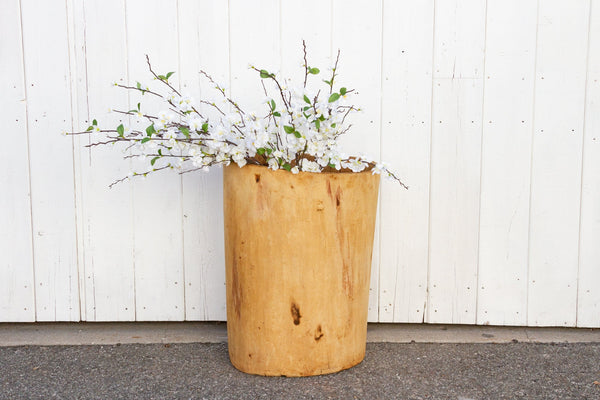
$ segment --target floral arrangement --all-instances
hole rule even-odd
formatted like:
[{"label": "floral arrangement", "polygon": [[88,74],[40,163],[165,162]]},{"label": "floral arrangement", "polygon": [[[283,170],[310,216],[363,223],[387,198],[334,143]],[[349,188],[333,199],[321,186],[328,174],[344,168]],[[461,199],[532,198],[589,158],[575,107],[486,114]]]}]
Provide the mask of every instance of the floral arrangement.
[{"label": "floral arrangement", "polygon": [[[157,75],[146,55],[149,71],[167,94],[137,82],[135,87],[114,83],[115,86],[159,98],[165,108],[157,114],[147,113],[140,102],[133,110],[111,110],[131,117],[132,125],[121,124],[113,129],[102,129],[95,118],[85,131],[68,133],[72,135],[95,133],[106,133],[101,140],[87,145],[94,146],[126,143],[125,158],[139,158],[146,161],[143,171],[133,171],[127,176],[112,183],[112,185],[135,176],[144,176],[165,169],[174,169],[183,173],[236,163],[240,168],[247,164],[263,165],[274,170],[283,169],[295,174],[301,172],[359,172],[367,170],[397,180],[403,187],[407,188],[384,163],[375,161],[365,156],[346,156],[338,147],[337,139],[348,132],[351,127],[346,117],[361,110],[347,101],[356,91],[343,87],[337,88],[339,50],[330,76],[322,81],[324,88],[313,91],[306,86],[309,79],[320,74],[320,69],[308,65],[306,47],[303,41],[304,59],[304,79],[302,87],[294,87],[289,79],[281,79],[277,74],[249,65],[259,75],[266,98],[263,116],[243,110],[208,73],[199,71],[220,94],[221,102],[194,99],[179,92],[169,81],[174,72]],[[271,96],[268,88],[276,91],[276,96]],[[217,116],[209,118],[209,112]]]}]

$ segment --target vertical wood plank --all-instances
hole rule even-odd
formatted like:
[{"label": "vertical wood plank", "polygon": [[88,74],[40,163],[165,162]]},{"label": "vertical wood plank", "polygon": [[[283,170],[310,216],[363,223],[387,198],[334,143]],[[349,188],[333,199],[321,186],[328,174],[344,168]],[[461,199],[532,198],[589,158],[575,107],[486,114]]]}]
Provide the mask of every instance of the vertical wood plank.
[{"label": "vertical wood plank", "polygon": [[72,140],[58,136],[59,132],[71,128],[70,62],[67,11],[64,3],[53,1],[38,3],[25,1],[21,3],[29,135],[33,237],[33,245],[35,257],[36,319],[40,321],[76,321],[80,319],[77,261]]},{"label": "vertical wood plank", "polygon": [[555,325],[574,326],[576,322],[578,248],[581,184],[582,147],[589,1],[573,2],[566,8],[563,1],[541,1],[539,5],[533,140],[531,182],[528,325],[535,326]]},{"label": "vertical wood plank", "polygon": [[[87,321],[130,321],[135,319],[133,240],[131,182],[124,182],[109,189],[109,185],[129,172],[128,162],[122,159],[123,154],[115,148],[107,147],[85,148],[85,144],[98,140],[100,136],[80,136],[75,148],[80,160],[79,167],[81,194],[80,198],[82,221],[83,284],[85,299],[85,316]],[[80,39],[82,49],[78,52],[79,124],[78,129],[83,131],[90,123],[92,118],[97,118],[101,127],[112,128],[120,123],[129,124],[121,115],[108,112],[109,107],[121,110],[130,110],[126,91],[111,86],[112,82],[127,83],[127,56],[125,22],[125,6],[123,0],[112,0],[100,3],[93,1],[75,2],[76,32],[84,37]],[[106,30],[106,21],[111,21],[111,29]]]},{"label": "vertical wood plank", "polygon": [[0,322],[31,322],[35,320],[33,254],[31,231],[31,209],[29,187],[29,165],[27,131],[27,108],[24,79],[20,9],[18,2],[14,1],[4,5],[0,18],[0,37],[2,41],[0,50],[0,90],[3,94],[0,98],[0,108],[5,126],[4,144],[0,149],[0,186],[2,190],[0,194],[0,252],[2,258],[0,265]]},{"label": "vertical wood plank", "polygon": [[[338,49],[342,50],[337,78],[339,85],[357,90],[355,105],[365,111],[352,116],[352,128],[348,136],[340,138],[341,146],[347,154],[365,154],[376,159],[380,158],[381,115],[382,19],[383,1],[369,2],[332,0],[332,45],[332,63],[334,62]],[[381,218],[378,214],[374,243],[368,319],[372,323],[378,320],[379,308],[380,232]]]},{"label": "vertical wood plank", "polygon": [[408,192],[394,181],[382,180],[381,191],[381,238],[380,299],[379,322],[423,322],[427,291],[429,191],[432,61],[434,2],[430,1],[424,3],[384,1],[382,80],[382,118],[381,159],[390,163],[409,188]]},{"label": "vertical wood plank", "polygon": [[433,101],[431,151],[429,295],[426,323],[474,323],[476,319],[476,293],[478,250],[481,136],[483,73],[485,29],[485,3],[478,1],[445,1],[436,3],[435,16]]},{"label": "vertical wood plank", "polygon": [[[182,189],[181,178],[175,173],[167,172],[151,176],[144,180],[137,179],[133,181],[135,285],[136,320],[183,320],[185,316],[183,261]],[[159,82],[153,81],[146,65],[145,54],[149,55],[154,70],[159,74],[178,70],[177,19],[177,1],[148,1],[136,0],[126,2],[126,14],[128,53],[128,72],[131,85],[137,80],[145,82],[156,88],[160,87]],[[168,109],[163,104],[159,105],[146,96],[143,102],[154,112]],[[130,104],[137,104],[139,94],[131,94]],[[148,29],[148,24],[157,24],[155,29]],[[178,79],[174,75],[173,83],[177,85]]]},{"label": "vertical wood plank", "polygon": [[[240,105],[244,108],[258,112],[259,107],[265,98],[258,73],[249,69],[248,64],[274,72],[279,72],[281,64],[280,11],[280,2],[275,0],[261,0],[253,2],[248,2],[240,0],[231,0],[229,20],[230,32],[230,53],[231,93],[233,98],[240,99]],[[265,21],[265,23],[259,23],[255,21]]]},{"label": "vertical wood plank", "polygon": [[[67,24],[70,78],[71,116],[71,125],[73,131],[81,125],[79,116],[87,114],[87,95],[85,67],[85,59],[82,55],[85,48],[85,31],[83,9],[83,2],[74,2],[70,0],[65,1],[67,17]],[[73,166],[76,233],[77,265],[79,296],[80,320],[85,321],[87,312],[86,298],[84,248],[83,242],[84,222],[84,213],[82,188],[81,159],[81,147],[82,139],[79,135],[72,137],[73,145]]]},{"label": "vertical wood plank", "polygon": [[318,68],[322,71],[316,76],[311,76],[306,85],[310,88],[313,83],[315,88],[320,88],[326,85],[321,81],[326,78],[331,61],[331,35],[332,3],[316,0],[309,0],[301,2],[281,2],[281,68],[283,75],[291,79],[295,85],[301,87],[304,77],[302,41],[306,41],[308,61],[309,66]]},{"label": "vertical wood plank", "polygon": [[[222,172],[219,168],[208,172],[195,172],[183,175],[183,224],[184,246],[186,320],[226,320],[225,293],[225,272],[223,243]],[[219,82],[229,84],[229,10],[226,2],[199,2],[192,0],[179,0],[179,9],[180,83],[183,93],[187,93],[195,99],[220,100],[208,82],[200,77],[199,70],[204,70]]]},{"label": "vertical wood plank", "polygon": [[592,1],[591,8],[588,50],[586,96],[584,129],[583,167],[580,227],[578,292],[577,313],[577,327],[600,327],[600,159],[600,54],[597,50],[600,46],[600,4]]},{"label": "vertical wood plank", "polygon": [[481,207],[480,224],[477,324],[525,325],[527,317],[527,281],[531,139],[535,61],[537,6],[535,2],[488,0],[487,7],[486,42],[482,147]]}]

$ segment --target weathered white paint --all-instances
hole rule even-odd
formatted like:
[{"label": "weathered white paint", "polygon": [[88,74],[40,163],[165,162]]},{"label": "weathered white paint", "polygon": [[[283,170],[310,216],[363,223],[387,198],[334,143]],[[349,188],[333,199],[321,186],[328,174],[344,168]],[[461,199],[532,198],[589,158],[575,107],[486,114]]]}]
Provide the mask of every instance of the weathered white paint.
[{"label": "weathered white paint", "polygon": [[2,121],[5,125],[4,144],[0,148],[0,205],[0,253],[3,257],[0,261],[0,320],[29,322],[35,320],[33,258],[31,231],[31,209],[29,183],[29,166],[27,124],[27,111],[21,37],[20,7],[18,2],[12,2],[5,6],[0,14],[0,37],[12,39],[1,42],[0,51],[0,88],[0,108],[2,115]]},{"label": "weathered white paint", "polygon": [[378,232],[375,243],[369,321],[600,327],[600,119],[600,60],[596,49],[600,39],[600,12],[597,0],[509,1],[331,1],[283,2],[278,0],[209,2],[187,0],[151,1],[13,1],[4,6],[0,19],[0,60],[0,85],[3,89],[0,110],[6,138],[1,151],[0,238],[0,321],[225,320],[221,192],[221,173],[165,174],[106,188],[113,181],[125,175],[132,164],[110,149],[85,148],[88,137],[63,138],[61,130],[85,129],[93,116],[106,126],[135,122],[107,112],[108,107],[127,109],[137,106],[139,95],[112,88],[111,83],[152,82],[143,57],[148,53],[157,72],[177,71],[172,80],[184,93],[211,98],[210,86],[197,72],[205,68],[248,108],[264,99],[257,74],[246,67],[250,63],[297,78],[302,64],[301,39],[308,41],[310,65],[321,67],[321,80],[341,47],[340,83],[359,92],[358,102],[365,111],[354,118],[354,133],[343,141],[349,152],[365,152],[390,162],[410,187],[408,192],[389,182],[382,183]]},{"label": "weathered white paint", "polygon": [[[163,174],[155,179],[139,179],[133,182],[134,248],[136,311],[136,320],[184,320],[185,312],[183,258],[182,199],[182,186],[181,177]],[[152,87],[158,88],[160,84],[149,75],[145,55],[149,55],[154,71],[175,71],[179,69],[177,1],[148,1],[126,1],[126,10],[129,77],[139,76]],[[139,101],[139,94],[131,93],[130,100],[133,105]],[[156,27],[152,29],[140,29],[151,21],[156,21]],[[151,105],[156,99],[147,98],[143,100]],[[178,76],[173,79],[175,86],[179,80]],[[146,120],[143,125],[150,125]]]},{"label": "weathered white paint", "polygon": [[[77,136],[80,142],[76,144],[75,154],[79,156],[79,178],[77,182],[82,225],[79,235],[83,243],[81,254],[84,262],[80,266],[80,275],[83,279],[84,300],[82,304],[85,313],[81,319],[93,321],[135,321],[132,203],[131,183],[124,183],[107,191],[107,186],[116,179],[115,170],[121,177],[129,172],[129,163],[122,160],[122,155],[112,149],[98,148],[90,149],[83,146],[91,142],[87,136]],[[106,59],[127,60],[125,20],[125,3],[121,0],[112,0],[100,3],[95,1],[74,2],[77,26],[76,33],[78,82],[78,127],[85,129],[91,122],[91,118],[97,118],[104,124],[115,126],[122,122],[129,123],[123,116],[108,112],[107,101],[116,109],[130,109],[127,93],[112,86],[113,82],[125,83],[127,76],[127,65],[123,62],[106,63]],[[123,21],[112,29],[106,30],[106,20]],[[95,165],[110,165],[114,168],[96,168]]]},{"label": "weathered white paint", "polygon": [[585,99],[589,10],[589,1],[570,2],[567,8],[562,0],[540,2],[538,11],[534,114],[532,148],[530,218],[529,235],[528,325],[535,326],[557,325],[575,326],[577,313],[577,293],[582,153]]},{"label": "weathered white paint", "polygon": [[[505,325],[525,325],[527,320],[527,272],[530,180],[531,140],[535,54],[537,2],[489,0],[487,4],[486,43],[485,63],[481,171],[481,195],[479,237],[479,261],[477,295],[477,324],[499,323]],[[514,27],[509,30],[505,28],[510,25]]]},{"label": "weathered white paint", "polygon": [[[68,320],[75,321],[80,319],[75,216],[75,204],[72,139],[57,136],[61,131],[72,128],[71,114],[71,73],[69,39],[68,11],[65,2],[45,2],[21,1],[22,30],[28,125],[33,247],[35,279],[36,321]],[[3,42],[10,41],[14,34],[2,38]]]},{"label": "weathered white paint", "polygon": [[402,172],[401,178],[411,187],[408,191],[391,181],[382,179],[381,192],[381,264],[379,282],[379,322],[423,322],[427,297],[427,285],[430,148],[432,84],[432,51],[423,51],[433,47],[434,0],[425,3],[388,1],[384,2],[382,69],[381,159],[390,161],[393,167]]},{"label": "weathered white paint", "polygon": [[431,152],[429,258],[429,298],[425,322],[438,323],[463,323],[471,324],[476,322],[476,294],[479,214],[481,137],[486,4],[478,0],[466,1],[457,0],[436,3],[434,35],[433,90]]},{"label": "weathered white paint", "polygon": [[[183,176],[183,223],[186,320],[226,320],[225,297],[225,273],[223,240],[222,189],[222,178],[221,169],[208,172],[194,172]],[[203,98],[218,100],[208,81],[198,73],[201,68],[209,72],[215,80],[229,84],[229,57],[228,6],[227,2],[198,2],[194,0],[179,0],[179,34],[181,90],[197,98],[201,94]]]},{"label": "weathered white paint", "polygon": [[579,261],[577,315],[577,326],[588,327],[600,327],[600,292],[598,288],[600,281],[600,52],[596,49],[600,48],[600,4],[595,0],[591,5],[589,36],[587,52],[586,100],[584,125],[582,181],[579,247]]}]

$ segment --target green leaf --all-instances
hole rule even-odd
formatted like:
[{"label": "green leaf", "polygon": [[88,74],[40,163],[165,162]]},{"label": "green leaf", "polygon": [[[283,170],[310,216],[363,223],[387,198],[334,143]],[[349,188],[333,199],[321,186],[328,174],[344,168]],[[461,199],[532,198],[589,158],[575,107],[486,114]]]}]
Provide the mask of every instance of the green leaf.
[{"label": "green leaf", "polygon": [[273,150],[270,148],[266,148],[266,151],[269,156],[271,154]]},{"label": "green leaf", "polygon": [[142,90],[141,85],[141,83],[140,82],[136,82],[136,88],[140,90]]},{"label": "green leaf", "polygon": [[302,137],[300,133],[296,131],[294,131],[294,136],[295,134],[296,138],[300,138]]},{"label": "green leaf", "polygon": [[151,161],[151,165],[154,166],[155,162],[161,157],[159,156],[152,158]]},{"label": "green leaf", "polygon": [[321,120],[317,119],[313,122],[315,122],[315,127],[316,125],[317,130],[320,130],[320,121]]},{"label": "green leaf", "polygon": [[310,68],[308,72],[311,74],[315,74],[315,75],[319,73],[321,71],[317,68]]},{"label": "green leaf", "polygon": [[149,138],[153,133],[156,133],[156,131],[153,124],[151,125],[146,128],[146,132]]},{"label": "green leaf", "polygon": [[336,123],[332,123],[331,126],[333,128],[335,128],[337,124]]},{"label": "green leaf", "polygon": [[158,151],[158,153],[161,157],[162,155],[162,149],[159,148]]},{"label": "green leaf", "polygon": [[130,110],[126,113],[130,114],[134,114],[137,113],[138,110],[134,109]]},{"label": "green leaf", "polygon": [[276,107],[276,104],[274,100],[271,100],[269,104],[270,104],[271,110],[274,111]]},{"label": "green leaf", "polygon": [[271,73],[270,75],[269,72],[263,69],[264,70],[260,70],[260,77],[264,79],[267,78],[271,77]]},{"label": "green leaf", "polygon": [[94,126],[98,126],[96,125],[98,124],[96,119],[95,118],[92,122],[93,127]]},{"label": "green leaf", "polygon": [[138,103],[137,106],[138,111],[140,111],[140,107],[141,103]]},{"label": "green leaf", "polygon": [[281,114],[278,112],[273,112],[273,116],[277,117],[281,117]]},{"label": "green leaf", "polygon": [[347,92],[347,88],[343,87],[340,89],[340,93],[343,97]]},{"label": "green leaf", "polygon": [[337,93],[332,93],[328,100],[329,104],[330,103],[334,102],[339,99],[340,95]]},{"label": "green leaf", "polygon": [[161,80],[165,81],[167,78],[163,75],[158,75],[158,78]]},{"label": "green leaf", "polygon": [[180,131],[188,138],[190,138],[190,132],[188,128],[182,126],[181,128],[180,126]]},{"label": "green leaf", "polygon": [[294,132],[295,131],[294,127],[290,126],[284,126],[284,131],[289,134]]},{"label": "green leaf", "polygon": [[86,130],[86,132],[92,131],[93,130],[93,126],[91,124]]},{"label": "green leaf", "polygon": [[116,129],[120,137],[123,137],[124,135],[124,128],[123,124],[120,124]]},{"label": "green leaf", "polygon": [[291,171],[291,165],[289,163],[285,163],[282,167],[284,169],[288,171]]},{"label": "green leaf", "polygon": [[147,142],[151,140],[151,139],[150,137],[146,137],[142,139],[141,142],[142,144]]},{"label": "green leaf", "polygon": [[305,102],[309,104],[311,104],[311,102],[309,98],[305,95],[304,94],[304,98],[303,96]]},{"label": "green leaf", "polygon": [[166,77],[167,79],[171,77],[169,76],[171,76],[176,72],[172,71],[174,72],[168,72],[166,75]]},{"label": "green leaf", "polygon": [[324,115],[321,115],[318,119],[321,121],[325,121],[325,119]]},{"label": "green leaf", "polygon": [[310,109],[312,107],[308,106],[305,106],[303,109],[303,111],[306,111]]},{"label": "green leaf", "polygon": [[265,148],[259,148],[258,147],[257,152],[259,155],[264,155],[265,153]]},{"label": "green leaf", "polygon": [[324,80],[325,83],[331,86],[331,82],[327,80]]},{"label": "green leaf", "polygon": [[209,127],[208,123],[204,123],[202,126],[202,130],[203,132],[207,132],[208,130],[208,125]]}]

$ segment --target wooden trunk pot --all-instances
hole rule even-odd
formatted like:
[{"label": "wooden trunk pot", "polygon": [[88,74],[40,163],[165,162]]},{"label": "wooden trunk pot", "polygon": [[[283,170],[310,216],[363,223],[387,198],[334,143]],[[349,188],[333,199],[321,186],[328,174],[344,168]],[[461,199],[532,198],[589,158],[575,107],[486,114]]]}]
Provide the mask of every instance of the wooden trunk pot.
[{"label": "wooden trunk pot", "polygon": [[273,171],[261,166],[246,166],[242,168],[232,164],[224,169],[224,198],[228,341],[230,358],[234,366],[243,372],[262,375],[308,376],[336,372],[359,364],[365,356],[370,272],[378,195],[379,177],[370,172],[354,173],[302,173],[295,175],[284,170]]}]

